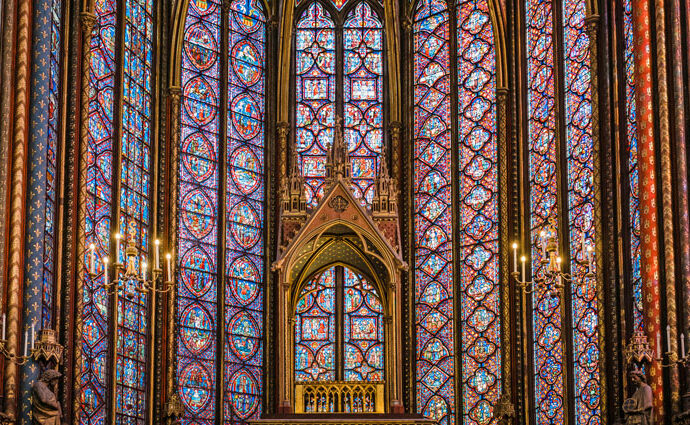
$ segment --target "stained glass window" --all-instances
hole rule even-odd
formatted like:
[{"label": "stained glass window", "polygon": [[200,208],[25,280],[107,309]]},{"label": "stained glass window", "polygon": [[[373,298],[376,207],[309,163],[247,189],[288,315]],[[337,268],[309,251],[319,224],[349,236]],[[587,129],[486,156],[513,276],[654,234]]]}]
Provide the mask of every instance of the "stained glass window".
[{"label": "stained glass window", "polygon": [[463,0],[457,4],[458,76],[458,133],[460,178],[458,184],[459,232],[459,255],[461,259],[457,273],[460,279],[460,299],[462,327],[462,358],[463,424],[487,424],[492,422],[494,406],[500,395],[500,305],[498,243],[499,227],[498,202],[498,148],[496,130],[496,57],[492,23],[490,18],[488,2],[483,0]]},{"label": "stained glass window", "polygon": [[[196,0],[191,3],[186,17],[182,61],[182,125],[179,180],[180,191],[178,239],[179,261],[178,313],[179,342],[177,350],[179,391],[185,408],[184,423],[212,424],[215,420],[218,386],[222,387],[222,415],[226,423],[244,423],[260,416],[263,381],[263,353],[264,213],[265,17],[257,0],[236,0],[230,3],[227,15],[223,16],[220,0]],[[227,39],[228,59],[226,64],[220,50],[223,38]],[[225,229],[220,228],[219,211],[225,211]],[[221,81],[222,69],[227,69],[227,81]],[[222,116],[223,105],[227,105],[227,116]],[[225,173],[221,173],[220,166],[225,163]],[[223,380],[217,382],[218,370]]]},{"label": "stained glass window", "polygon": [[[149,233],[150,223],[151,115],[151,71],[153,59],[153,0],[126,0],[125,5],[124,42],[124,84],[122,108],[122,125],[120,179],[119,231],[129,244],[132,240],[139,251],[136,259],[138,271],[142,262],[148,255],[151,239]],[[124,288],[125,295],[118,298],[118,351],[116,377],[118,385],[116,391],[116,420],[133,424],[144,424],[146,414],[147,360],[146,356],[148,320],[146,295],[135,290],[138,282],[128,281]],[[124,257],[119,261],[126,263]]]},{"label": "stained glass window", "polygon": [[313,2],[306,10],[297,24],[296,37],[296,90],[297,97],[295,131],[296,148],[300,155],[301,170],[306,182],[307,203],[314,207],[324,192],[324,184],[326,151],[334,138],[336,87],[335,24],[321,4]]},{"label": "stained glass window", "polygon": [[592,130],[592,104],[589,36],[585,27],[586,5],[584,0],[564,0],[563,21],[564,41],[566,54],[564,58],[565,90],[566,147],[568,183],[568,214],[570,237],[571,272],[576,284],[572,285],[573,357],[574,373],[575,416],[579,423],[600,422],[600,397],[597,298],[596,293],[596,265],[592,258],[595,240],[594,227],[594,200],[593,177],[594,164]]},{"label": "stained glass window", "polygon": [[628,146],[627,157],[629,188],[629,210],[630,240],[630,255],[632,270],[632,282],[634,306],[633,311],[634,329],[643,331],[642,293],[640,239],[640,221],[638,175],[638,167],[637,134],[634,65],[633,20],[631,0],[622,1],[623,9],[623,27],[625,79],[626,129]]},{"label": "stained glass window", "polygon": [[[443,423],[455,423],[462,414],[462,423],[487,424],[492,422],[494,405],[500,394],[500,321],[498,243],[498,148],[496,132],[496,59],[493,30],[488,2],[481,0],[461,0],[455,5],[456,27],[451,27],[448,6],[440,0],[427,0],[420,3],[416,12],[414,31],[414,98],[415,170],[414,174],[415,206],[415,311],[417,326],[417,410]],[[460,340],[462,377],[454,376],[455,338]],[[453,271],[452,234],[458,238],[460,260]],[[457,72],[457,102],[451,98],[451,69]],[[457,54],[448,49],[454,32],[457,37]],[[457,158],[452,157],[452,144],[457,139]],[[453,223],[452,208],[457,208],[457,228]],[[459,312],[454,312],[455,296],[459,297]],[[461,401],[461,412],[455,412],[458,397]],[[453,198],[453,181],[457,186],[457,199]],[[450,173],[455,168],[460,174],[456,180]],[[449,124],[457,119],[457,131]],[[454,325],[456,316],[463,326]]]},{"label": "stained glass window", "polygon": [[[554,5],[548,0],[527,0],[527,26],[530,199],[531,207],[532,277],[538,279],[543,278],[546,272],[543,257],[545,240],[543,234],[548,226],[564,227],[568,230],[560,235],[568,241],[569,260],[568,265],[574,283],[560,292],[558,288],[540,286],[532,296],[534,312],[533,319],[536,423],[540,424],[561,423],[564,419],[565,366],[571,363],[573,380],[568,391],[574,395],[574,416],[582,423],[600,420],[600,383],[598,339],[598,308],[596,296],[596,265],[593,254],[595,244],[593,171],[594,167],[594,143],[592,131],[592,101],[590,43],[585,24],[586,4],[581,0],[564,0],[562,14],[563,45],[563,99],[556,98],[555,53],[559,48],[554,42]],[[564,296],[570,293],[568,309],[572,317],[572,341],[563,341],[563,319],[561,312]],[[556,142],[557,127],[556,103],[563,101],[565,140],[562,144]],[[565,190],[561,190],[557,177],[561,156],[565,156]],[[567,211],[559,218],[559,192],[566,199]]]},{"label": "stained glass window", "polygon": [[60,84],[61,70],[60,61],[62,41],[62,0],[52,0],[50,11],[50,62],[48,100],[48,123],[46,159],[46,186],[45,219],[43,267],[42,316],[41,320],[42,328],[53,328],[54,287],[56,222],[57,218],[57,170],[60,112]]},{"label": "stained glass window", "polygon": [[418,411],[442,424],[455,424],[456,391],[455,386],[455,326],[452,237],[451,138],[450,59],[449,39],[450,35],[449,12],[443,0],[424,0],[419,3],[414,22],[414,135],[414,187],[415,295],[417,398],[416,403]]},{"label": "stained glass window", "polygon": [[321,381],[335,381],[335,297],[335,267],[332,267],[313,279],[303,290],[296,306],[295,337],[295,365],[296,381],[300,382]]},{"label": "stained glass window", "polygon": [[344,126],[344,136],[349,148],[352,167],[351,176],[354,184],[355,196],[370,203],[373,197],[373,188],[374,178],[378,169],[378,158],[383,146],[383,25],[367,3],[359,3],[348,15],[344,25]]},{"label": "stained glass window", "polygon": [[[383,23],[370,4],[362,2],[355,5],[345,17],[341,35],[336,29],[334,19],[321,3],[312,3],[304,10],[297,23],[295,50],[296,60],[296,77],[295,139],[302,173],[306,179],[307,206],[314,207],[324,193],[325,159],[327,150],[333,140],[336,115],[344,118],[344,136],[347,143],[352,165],[351,172],[355,196],[368,205],[373,197],[373,183],[379,167],[379,159],[383,146]],[[343,65],[339,68],[336,54],[342,47]]]},{"label": "stained glass window", "polygon": [[[94,245],[97,257],[101,259],[109,255],[109,243],[111,235],[111,207],[113,200],[113,111],[114,107],[115,53],[116,0],[108,0],[95,3],[96,24],[92,35],[90,72],[91,94],[89,102],[87,159],[88,163],[86,208],[87,214],[85,226],[86,246]],[[102,286],[104,282],[104,264],[99,260],[94,279],[87,272],[83,277],[84,281],[83,334],[82,350],[83,360],[80,422],[84,424],[98,424],[105,422],[105,412],[107,376],[106,367],[108,348],[108,298]],[[89,264],[88,252],[83,260],[85,264]]]},{"label": "stained glass window", "polygon": [[[535,279],[543,278],[545,271],[540,240],[541,234],[551,220],[557,220],[558,215],[557,198],[558,187],[556,177],[557,158],[554,59],[553,30],[553,6],[550,0],[527,0],[527,53],[529,154],[531,223],[531,254],[532,274]],[[561,299],[550,292],[548,288],[542,286],[532,295],[533,309],[535,404],[538,424],[560,423],[564,420],[563,399],[564,386],[561,308]]]},{"label": "stained glass window", "polygon": [[[302,290],[295,309],[295,376],[297,382],[332,381],[375,382],[384,380],[384,343],[383,306],[376,290],[362,275],[346,267],[333,266],[312,278]],[[342,334],[335,331],[342,328]]]},{"label": "stained glass window", "polygon": [[[105,419],[108,382],[109,377],[115,375],[116,420],[143,425],[146,418],[146,372],[148,368],[146,354],[148,305],[146,297],[135,290],[134,282],[124,282],[117,308],[117,347],[110,347],[109,298],[102,286],[105,281],[103,259],[109,255],[109,242],[113,233],[120,232],[127,242],[133,241],[140,251],[135,260],[138,266],[149,251],[151,150],[151,112],[153,47],[153,1],[126,0],[121,11],[124,15],[123,41],[116,45],[117,1],[105,0],[94,4],[97,21],[92,34],[90,70],[91,96],[89,103],[87,161],[86,247],[93,245],[97,259],[94,279],[88,272],[90,264],[90,249],[86,250],[84,285],[83,365],[80,422],[87,424],[102,423]],[[106,373],[106,360],[113,349],[117,349],[117,366],[113,375]],[[116,73],[122,67],[122,92],[115,89]],[[121,126],[115,124],[113,111],[122,104]],[[119,144],[113,138],[114,128],[122,128]],[[111,215],[114,210],[120,212],[114,224]],[[116,180],[121,182],[119,192],[113,189]],[[119,262],[125,262],[123,249]],[[119,156],[120,160],[116,167],[113,160]],[[119,149],[119,155],[114,155],[114,149]]]}]

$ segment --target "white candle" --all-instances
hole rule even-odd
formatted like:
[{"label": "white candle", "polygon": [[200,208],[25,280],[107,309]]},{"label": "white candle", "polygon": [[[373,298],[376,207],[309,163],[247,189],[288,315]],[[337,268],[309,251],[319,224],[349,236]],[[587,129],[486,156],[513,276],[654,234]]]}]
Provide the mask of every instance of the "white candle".
[{"label": "white candle", "polygon": [[546,238],[545,231],[541,231],[540,236],[540,243],[542,250],[542,254],[543,258],[546,258]]},{"label": "white candle", "polygon": [[6,339],[6,314],[3,314],[2,317],[2,340],[5,341]]},{"label": "white candle", "polygon": [[120,241],[122,236],[119,232],[115,234],[116,244],[116,259],[115,263],[118,264],[120,260],[121,256],[121,243]]},{"label": "white candle", "polygon": [[670,353],[671,351],[671,330],[670,325],[667,325],[666,331],[667,337],[667,352]]},{"label": "white candle", "polygon": [[526,257],[524,256],[521,257],[522,268],[522,272],[521,281],[524,282],[526,281]]},{"label": "white candle", "polygon": [[685,349],[685,337],[683,333],[681,333],[681,339],[680,337],[681,345],[681,357],[684,358],[685,358],[686,354]]},{"label": "white candle", "polygon": [[33,349],[35,345],[35,323],[32,323],[31,330],[31,348]]},{"label": "white candle", "polygon": [[105,285],[108,285],[108,267],[109,259],[108,257],[104,257],[102,261],[103,261],[104,265],[104,277]]},{"label": "white candle", "polygon": [[142,280],[145,281],[147,281],[146,280],[147,263],[144,261],[143,261],[141,266],[142,272]]},{"label": "white candle", "polygon": [[28,330],[29,329],[25,330],[24,341],[25,342],[24,347],[24,356],[25,358],[28,354],[28,342],[29,344],[28,335]]},{"label": "white candle", "polygon": [[587,247],[588,251],[588,261],[589,271],[592,271],[593,265],[594,254],[593,250],[594,250],[592,246],[589,246]]},{"label": "white candle", "polygon": [[92,275],[95,274],[95,244],[91,243],[93,244],[90,244],[90,249],[89,266],[89,270]]},{"label": "white candle", "polygon": [[513,243],[512,245],[513,251],[513,259],[514,265],[513,272],[516,273],[517,273],[518,269],[517,271],[518,264],[517,266],[517,250],[518,246],[517,243]]},{"label": "white candle", "polygon": [[160,269],[160,242],[157,238],[154,242],[155,247],[154,252],[154,268],[156,269]]},{"label": "white candle", "polygon": [[168,253],[167,255],[166,253],[167,271],[167,277],[168,277],[167,281],[170,282],[173,280],[172,271],[172,266],[171,259],[172,257],[170,253]]},{"label": "white candle", "polygon": [[661,350],[661,338],[660,333],[657,333],[656,338],[657,336],[657,354],[658,358],[661,358],[662,355]]}]

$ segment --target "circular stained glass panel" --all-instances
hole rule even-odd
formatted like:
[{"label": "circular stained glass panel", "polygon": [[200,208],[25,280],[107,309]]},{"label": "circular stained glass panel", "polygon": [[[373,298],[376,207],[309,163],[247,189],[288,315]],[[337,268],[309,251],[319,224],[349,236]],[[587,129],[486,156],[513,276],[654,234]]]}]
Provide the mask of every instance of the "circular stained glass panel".
[{"label": "circular stained glass panel", "polygon": [[182,201],[182,215],[183,221],[188,230],[198,239],[203,239],[212,231],[214,224],[213,218],[215,214],[214,208],[210,200],[202,191],[197,189],[190,192],[186,195]]},{"label": "circular stained glass panel", "polygon": [[250,194],[258,187],[261,181],[260,168],[260,164],[259,160],[249,147],[243,146],[234,151],[229,161],[231,165],[230,172],[232,179],[240,190],[245,194]]},{"label": "circular stained glass panel", "polygon": [[241,304],[246,306],[252,302],[256,297],[259,291],[258,282],[260,282],[260,277],[259,272],[252,262],[246,257],[240,257],[231,264],[229,271],[229,284],[233,297]]},{"label": "circular stained glass panel", "polygon": [[210,346],[212,337],[211,326],[212,326],[211,319],[205,309],[198,305],[190,305],[182,315],[181,328],[181,338],[186,347],[194,354],[198,355],[204,351]]},{"label": "circular stained glass panel", "polygon": [[228,381],[228,392],[230,393],[232,410],[241,418],[247,418],[255,411],[259,404],[258,391],[258,385],[254,377],[246,370],[242,369],[234,373]]},{"label": "circular stained glass panel", "polygon": [[211,287],[214,281],[213,264],[213,260],[200,247],[194,247],[185,253],[180,263],[181,268],[180,273],[181,280],[185,287],[196,297],[200,297],[207,293]]},{"label": "circular stained glass panel", "polygon": [[262,76],[262,60],[260,51],[247,39],[237,42],[231,51],[231,65],[234,72],[246,86],[252,86],[258,82]]},{"label": "circular stained glass panel", "polygon": [[187,82],[184,87],[184,107],[191,120],[200,125],[205,125],[211,122],[216,116],[218,108],[218,99],[216,94],[210,84],[203,77],[199,76]]},{"label": "circular stained glass panel", "polygon": [[182,159],[183,164],[188,173],[192,175],[197,182],[202,182],[209,178],[215,170],[215,150],[207,138],[201,133],[196,132],[187,137],[184,142],[182,149],[183,154]]},{"label": "circular stained glass panel", "polygon": [[248,94],[242,94],[234,98],[229,109],[234,129],[239,133],[239,137],[246,140],[252,139],[257,136],[262,129],[262,112],[259,106],[253,98]]},{"label": "circular stained glass panel", "polygon": [[217,61],[217,46],[214,36],[207,27],[200,23],[196,23],[188,28],[184,36],[184,49],[187,57],[198,70],[203,71],[208,69]]},{"label": "circular stained glass panel", "polygon": [[260,223],[260,219],[256,211],[248,203],[243,201],[235,205],[229,213],[229,222],[231,233],[236,242],[244,249],[250,248],[256,244],[260,238],[261,234]]},{"label": "circular stained glass panel", "polygon": [[259,347],[259,340],[255,337],[261,334],[260,330],[255,322],[248,313],[243,311],[234,316],[231,320],[229,326],[231,337],[231,342],[230,347],[233,352],[240,360],[245,361],[252,357],[257,351]]},{"label": "circular stained glass panel", "polygon": [[184,367],[180,374],[181,398],[186,408],[196,413],[201,412],[211,397],[212,380],[211,373],[198,362],[193,362]]}]

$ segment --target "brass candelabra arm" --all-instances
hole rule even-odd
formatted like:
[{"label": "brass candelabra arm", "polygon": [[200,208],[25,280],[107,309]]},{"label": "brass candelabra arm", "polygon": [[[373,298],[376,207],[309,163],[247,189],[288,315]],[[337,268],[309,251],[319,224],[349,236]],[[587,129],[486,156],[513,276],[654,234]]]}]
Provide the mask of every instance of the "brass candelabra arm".
[{"label": "brass candelabra arm", "polygon": [[513,272],[512,275],[519,289],[526,294],[531,294],[535,292],[536,288],[533,281],[525,280],[521,280],[518,272]]},{"label": "brass candelabra arm", "polygon": [[7,348],[7,340],[0,340],[0,354],[8,361],[20,366],[25,364],[34,357],[35,350],[33,347],[30,351],[28,355],[22,356],[18,355],[13,352],[10,352]]}]

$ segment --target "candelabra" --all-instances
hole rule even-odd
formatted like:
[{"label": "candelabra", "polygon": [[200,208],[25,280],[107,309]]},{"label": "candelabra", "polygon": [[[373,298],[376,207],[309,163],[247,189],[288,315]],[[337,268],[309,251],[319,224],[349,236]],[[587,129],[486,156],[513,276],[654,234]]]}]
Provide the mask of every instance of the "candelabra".
[{"label": "candelabra", "polygon": [[680,338],[680,348],[679,352],[673,351],[671,345],[671,329],[668,325],[666,329],[667,343],[667,351],[662,354],[661,345],[661,334],[656,335],[657,339],[656,343],[657,348],[656,352],[658,356],[655,360],[660,363],[661,367],[668,368],[678,366],[690,366],[690,354],[686,353],[685,342],[685,336],[682,332]]},{"label": "candelabra", "polygon": [[[139,263],[138,258],[141,250],[136,247],[133,236],[129,238],[123,257],[122,236],[119,232],[114,235],[116,256],[112,266],[115,279],[109,281],[109,258],[106,256],[101,259],[104,267],[104,282],[100,285],[112,299],[114,315],[113,320],[117,327],[118,321],[120,291],[124,291],[125,298],[133,298],[138,293],[151,295],[151,325],[149,335],[149,347],[152,359],[155,345],[155,317],[156,307],[155,298],[156,294],[169,292],[173,286],[173,277],[172,254],[166,253],[167,279],[162,282],[163,272],[160,262],[160,241],[156,239],[153,248],[154,260],[150,276],[147,276],[148,264],[143,257]],[[117,376],[118,354],[118,331],[113,332],[113,353],[111,366],[113,373]],[[96,276],[96,260],[95,244],[90,244],[89,272],[93,280]],[[116,414],[116,397],[112,396],[111,401],[112,421],[114,425]],[[150,384],[149,382],[150,391],[154,389],[153,373],[149,370]],[[126,264],[121,263],[119,259],[124,259]],[[153,412],[148,412],[151,418]]]},{"label": "candelabra", "polygon": [[[526,273],[526,267],[527,257],[523,255],[520,259],[521,267],[521,273],[518,272],[518,244],[513,242],[513,270],[512,275],[521,291],[525,294],[530,294],[541,288],[545,289],[548,297],[554,288],[557,296],[566,284],[584,285],[587,279],[576,280],[572,274],[562,271],[562,257],[557,254],[557,239],[555,225],[551,222],[540,232],[537,247],[541,252],[541,262],[543,269],[541,276],[536,276],[531,280],[527,280]],[[575,260],[578,265],[587,267],[585,278],[594,277],[593,266],[593,247],[586,244],[586,238],[583,234],[582,240],[581,257]]]},{"label": "candelabra", "polygon": [[23,365],[33,358],[38,359],[35,343],[35,324],[32,324],[30,334],[28,328],[25,332],[24,337],[24,350],[23,355],[17,354],[15,350],[10,350],[8,347],[8,341],[6,337],[6,316],[2,315],[2,339],[0,339],[0,354],[8,361],[19,365]]}]

